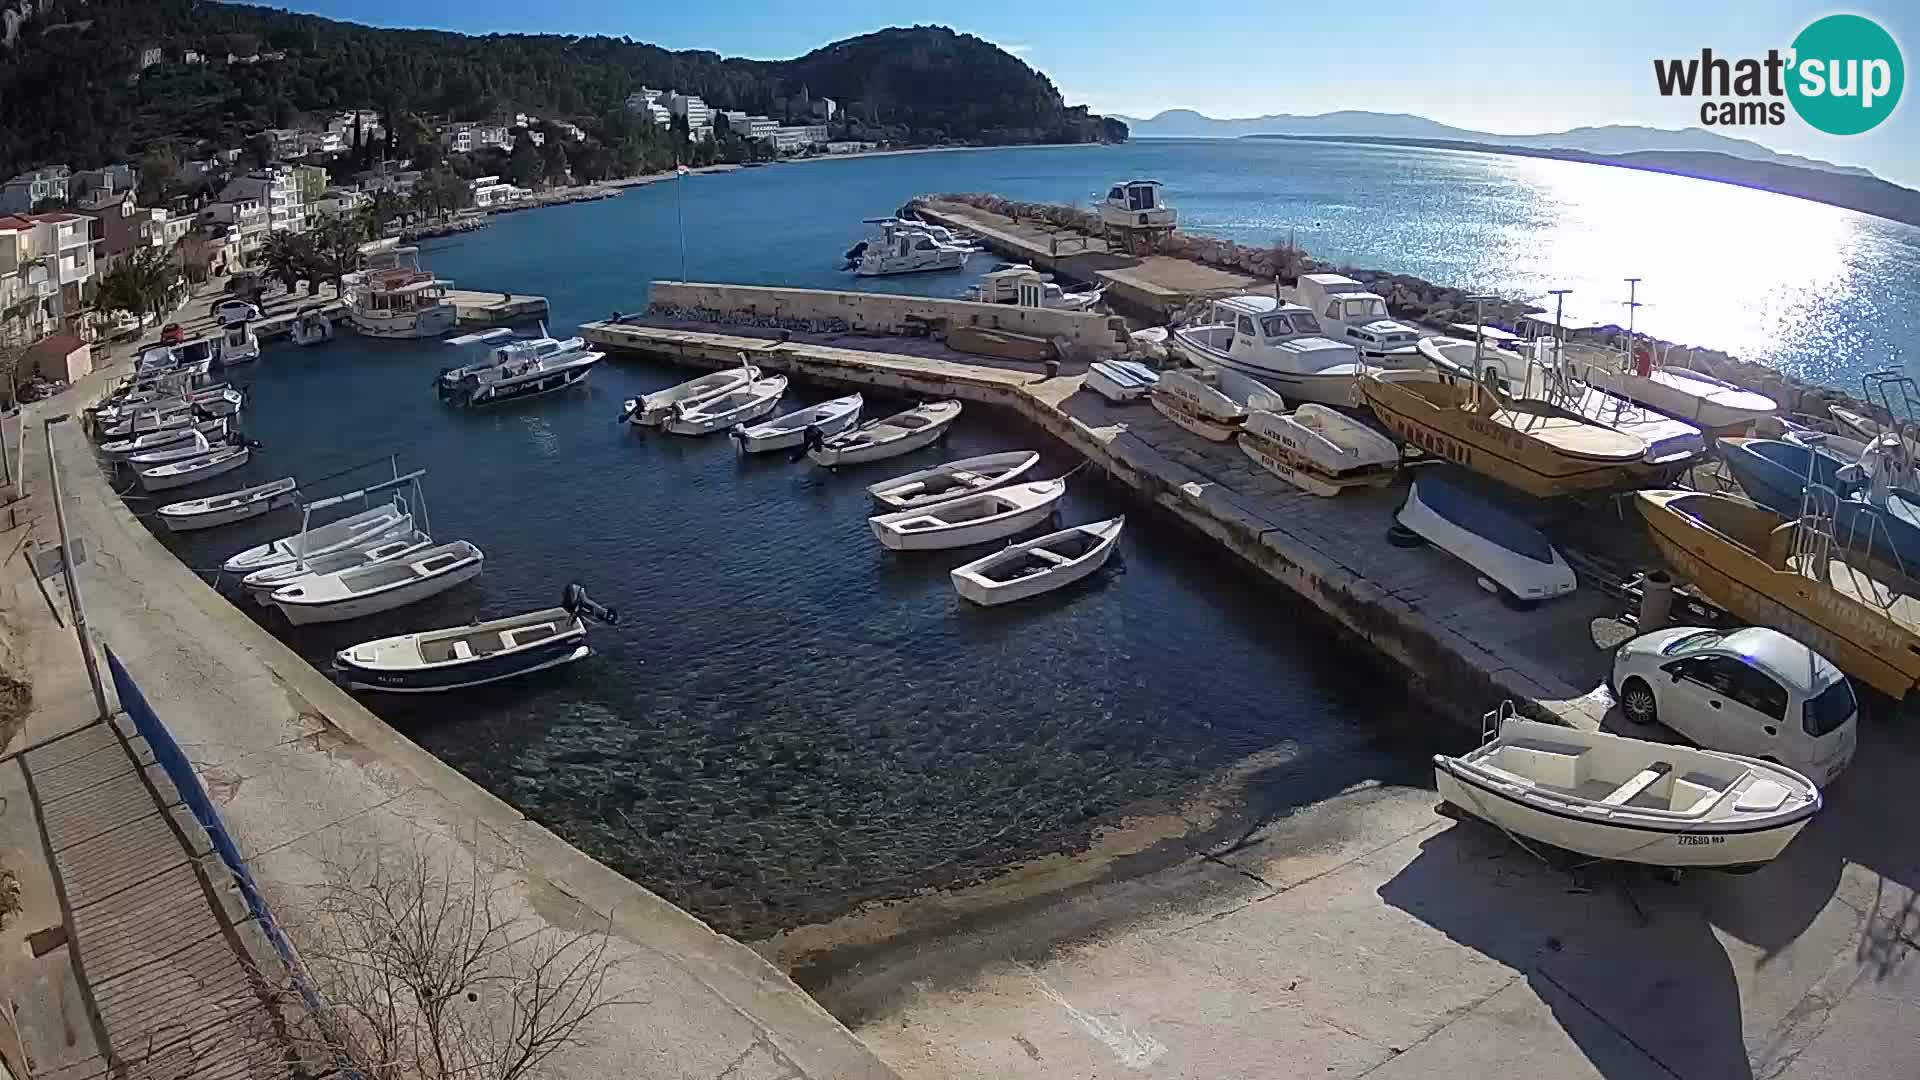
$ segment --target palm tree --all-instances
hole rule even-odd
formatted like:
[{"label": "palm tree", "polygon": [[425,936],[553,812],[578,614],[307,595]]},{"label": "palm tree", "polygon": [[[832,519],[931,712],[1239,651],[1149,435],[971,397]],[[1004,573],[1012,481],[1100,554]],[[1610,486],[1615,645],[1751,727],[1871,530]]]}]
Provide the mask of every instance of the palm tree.
[{"label": "palm tree", "polygon": [[310,270],[315,260],[314,248],[307,236],[286,231],[273,231],[266,236],[259,253],[259,259],[269,275],[281,281],[290,295],[298,283],[303,278],[311,278]]},{"label": "palm tree", "polygon": [[143,319],[148,313],[161,311],[177,287],[180,271],[170,254],[156,249],[140,249],[102,276],[96,298],[97,305],[104,310],[122,310],[131,312]]},{"label": "palm tree", "polygon": [[343,276],[360,268],[364,261],[361,245],[369,238],[368,218],[361,215],[331,215],[321,219],[310,233],[316,264],[322,274],[331,277],[337,293]]}]

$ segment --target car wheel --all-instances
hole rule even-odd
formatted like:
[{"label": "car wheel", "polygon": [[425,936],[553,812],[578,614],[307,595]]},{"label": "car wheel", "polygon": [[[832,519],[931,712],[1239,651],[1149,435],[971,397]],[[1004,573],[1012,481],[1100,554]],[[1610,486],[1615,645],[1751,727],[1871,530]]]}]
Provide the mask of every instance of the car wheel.
[{"label": "car wheel", "polygon": [[1619,701],[1625,714],[1630,721],[1639,724],[1651,724],[1657,722],[1657,701],[1649,684],[1638,676],[1629,678],[1621,685]]}]

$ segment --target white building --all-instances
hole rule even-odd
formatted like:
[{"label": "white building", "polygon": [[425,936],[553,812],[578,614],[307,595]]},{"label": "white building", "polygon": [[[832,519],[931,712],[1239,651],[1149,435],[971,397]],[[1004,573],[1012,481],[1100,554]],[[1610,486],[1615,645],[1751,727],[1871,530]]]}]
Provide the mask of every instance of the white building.
[{"label": "white building", "polygon": [[674,92],[667,97],[668,108],[672,115],[685,117],[689,131],[697,139],[701,131],[711,128],[713,112],[709,105],[698,95],[687,95]]},{"label": "white building", "polygon": [[39,203],[51,199],[65,200],[69,198],[72,169],[65,165],[55,165],[20,174],[8,181],[0,190],[0,214],[29,214]]},{"label": "white building", "polygon": [[495,208],[518,200],[530,194],[528,189],[518,187],[510,183],[503,183],[498,176],[486,176],[475,178],[467,183],[473,205],[477,208]]},{"label": "white building", "polygon": [[626,101],[626,107],[629,111],[638,112],[646,111],[647,106],[661,103],[662,98],[666,96],[666,92],[649,88],[643,87],[638,91],[629,95]]},{"label": "white building", "polygon": [[363,192],[340,188],[328,188],[319,199],[309,201],[306,205],[310,220],[323,216],[342,216],[356,212],[371,203],[371,196]]},{"label": "white building", "polygon": [[776,149],[782,152],[790,152],[808,146],[825,145],[829,138],[827,125],[796,125],[794,126],[776,126],[766,137],[771,138]]},{"label": "white building", "polygon": [[8,320],[0,329],[5,336],[31,341],[62,330],[83,305],[95,270],[90,217],[64,213],[8,215],[0,218],[0,319]]},{"label": "white building", "polygon": [[[229,181],[220,193],[220,199],[227,202],[250,201],[267,211],[267,230],[300,233],[308,228],[306,209],[294,170],[283,167],[270,167],[244,174]],[[248,228],[242,224],[243,251],[250,253],[257,248],[257,243],[248,244]]]},{"label": "white building", "polygon": [[563,136],[566,140],[575,142],[582,141],[586,138],[586,132],[577,125],[564,121],[555,121],[554,126]]},{"label": "white building", "polygon": [[810,100],[810,106],[812,115],[824,121],[831,121],[836,115],[838,111],[837,103],[833,99],[823,97]]},{"label": "white building", "polygon": [[878,144],[867,141],[833,141],[825,144],[825,149],[828,154],[843,154],[862,153],[876,149]]},{"label": "white building", "polygon": [[237,233],[237,243],[232,243],[242,262],[253,262],[269,232],[271,223],[268,207],[260,200],[249,198],[236,198],[210,202],[199,210],[196,221],[209,235],[218,234],[220,225],[232,230],[229,237]]}]

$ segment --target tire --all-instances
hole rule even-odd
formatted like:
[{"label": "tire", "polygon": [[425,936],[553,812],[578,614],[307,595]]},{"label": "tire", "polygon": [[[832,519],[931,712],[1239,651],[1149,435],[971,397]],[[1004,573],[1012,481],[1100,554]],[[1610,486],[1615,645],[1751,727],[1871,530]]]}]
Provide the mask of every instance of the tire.
[{"label": "tire", "polygon": [[1416,548],[1424,545],[1425,541],[1418,534],[1396,522],[1388,528],[1386,535],[1388,542],[1395,547],[1404,548]]},{"label": "tire", "polygon": [[1649,684],[1642,678],[1635,676],[1627,679],[1621,684],[1619,699],[1624,713],[1632,723],[1650,725],[1658,722],[1657,700]]}]

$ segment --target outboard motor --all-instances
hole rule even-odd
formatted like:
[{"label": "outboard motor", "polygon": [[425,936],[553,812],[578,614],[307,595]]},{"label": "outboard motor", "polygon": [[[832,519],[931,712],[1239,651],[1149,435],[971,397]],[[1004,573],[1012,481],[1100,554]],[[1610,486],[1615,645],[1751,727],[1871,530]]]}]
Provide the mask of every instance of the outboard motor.
[{"label": "outboard motor", "polygon": [[615,609],[598,604],[589,597],[584,587],[577,583],[570,583],[563,588],[562,607],[571,614],[592,619],[606,625],[615,625],[618,621],[618,614]]},{"label": "outboard motor", "polygon": [[804,429],[800,446],[795,450],[790,459],[791,462],[798,462],[814,449],[818,449],[824,446],[825,439],[817,424],[810,424]]},{"label": "outboard motor", "polygon": [[854,269],[868,248],[868,241],[862,240],[847,251],[844,255],[845,263],[841,269],[846,270]]}]

